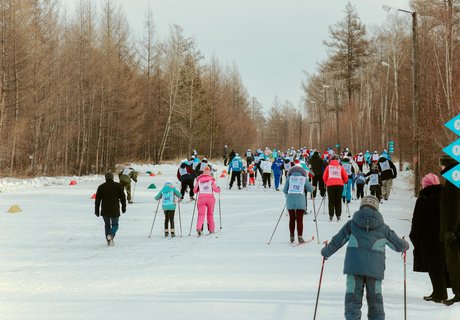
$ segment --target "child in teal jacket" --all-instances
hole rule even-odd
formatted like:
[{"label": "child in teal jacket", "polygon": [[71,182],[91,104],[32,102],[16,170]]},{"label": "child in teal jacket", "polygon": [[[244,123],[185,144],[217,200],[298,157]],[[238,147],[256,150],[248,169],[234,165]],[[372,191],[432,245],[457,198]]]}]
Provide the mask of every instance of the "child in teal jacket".
[{"label": "child in teal jacket", "polygon": [[173,185],[171,181],[167,181],[164,186],[159,193],[155,196],[155,200],[159,200],[162,199],[162,207],[164,211],[165,216],[165,220],[164,227],[165,237],[169,237],[169,233],[171,233],[171,237],[175,237],[174,220],[175,211],[176,207],[176,202],[174,196],[180,199],[182,195]]}]

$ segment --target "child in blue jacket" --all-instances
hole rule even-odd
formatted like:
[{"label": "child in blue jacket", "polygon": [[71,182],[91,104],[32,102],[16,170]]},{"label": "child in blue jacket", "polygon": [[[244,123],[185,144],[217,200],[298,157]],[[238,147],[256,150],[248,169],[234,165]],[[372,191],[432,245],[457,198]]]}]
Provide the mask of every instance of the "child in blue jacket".
[{"label": "child in blue jacket", "polygon": [[361,310],[364,287],[366,288],[366,295],[368,307],[368,319],[379,320],[385,319],[381,284],[384,277],[385,263],[385,245],[398,252],[408,251],[409,246],[408,242],[400,238],[396,234],[389,226],[385,224],[382,216],[379,212],[379,200],[373,196],[364,196],[361,202],[360,209],[353,216],[352,220],[348,221],[332,239],[330,243],[321,250],[321,254],[327,259],[346,243],[348,243],[344,265],[344,272],[347,276],[347,286],[345,298],[345,319],[350,320],[361,319]]},{"label": "child in blue jacket", "polygon": [[175,237],[174,220],[175,211],[176,207],[176,202],[174,196],[180,199],[182,195],[173,185],[171,181],[167,181],[164,186],[159,193],[155,196],[155,200],[159,200],[162,199],[162,207],[164,211],[165,216],[165,220],[164,227],[165,237],[168,237],[171,232],[171,237]]}]

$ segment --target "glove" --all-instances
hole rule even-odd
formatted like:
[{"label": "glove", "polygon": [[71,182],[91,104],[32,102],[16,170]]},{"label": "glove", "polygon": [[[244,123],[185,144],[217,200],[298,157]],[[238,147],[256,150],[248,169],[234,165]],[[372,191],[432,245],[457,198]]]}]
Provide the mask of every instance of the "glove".
[{"label": "glove", "polygon": [[101,216],[99,215],[101,214],[97,211],[95,211],[96,218],[97,217]]},{"label": "glove", "polygon": [[126,211],[126,207],[122,207],[122,213],[125,213]]}]

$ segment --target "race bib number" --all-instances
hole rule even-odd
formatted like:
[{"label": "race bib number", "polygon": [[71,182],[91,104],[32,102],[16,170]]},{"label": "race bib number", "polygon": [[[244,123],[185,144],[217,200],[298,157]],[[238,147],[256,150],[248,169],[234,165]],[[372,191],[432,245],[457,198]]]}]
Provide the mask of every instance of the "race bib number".
[{"label": "race bib number", "polygon": [[239,169],[240,165],[239,167],[239,162],[237,161],[233,161],[232,164],[232,168],[235,169]]},{"label": "race bib number", "polygon": [[379,159],[379,155],[375,154],[373,154],[372,157],[372,161],[378,161]]},{"label": "race bib number", "polygon": [[341,179],[341,168],[338,166],[329,166],[329,179]]},{"label": "race bib number", "polygon": [[357,162],[363,162],[364,158],[363,156],[358,156],[357,158]]},{"label": "race bib number", "polygon": [[201,194],[212,194],[212,185],[211,181],[206,181],[208,182],[199,182],[199,190]]},{"label": "race bib number", "polygon": [[289,162],[290,163],[285,163],[284,166],[286,171],[288,171],[291,167],[291,163]]},{"label": "race bib number", "polygon": [[173,192],[166,192],[168,193],[164,193],[162,197],[162,205],[164,206],[173,205],[174,203],[174,196]]},{"label": "race bib number", "polygon": [[304,189],[306,178],[307,177],[301,176],[291,176],[289,180],[289,185],[288,194],[304,194]]},{"label": "race bib number", "polygon": [[246,155],[246,157],[251,157],[252,156],[251,152],[247,152]]},{"label": "race bib number", "polygon": [[254,156],[254,160],[257,164],[259,162],[260,158],[259,156]]},{"label": "race bib number", "polygon": [[371,174],[369,180],[369,185],[372,186],[379,185],[379,175],[377,174]]},{"label": "race bib number", "polygon": [[382,171],[390,170],[390,165],[388,161],[389,160],[382,162],[379,163]]},{"label": "race bib number", "polygon": [[267,173],[271,171],[271,163],[268,161],[263,161],[262,166],[261,164],[262,170],[262,171]]},{"label": "race bib number", "polygon": [[344,168],[347,174],[347,175],[351,175],[352,173],[352,165],[349,163],[343,163],[342,165]]},{"label": "race bib number", "polygon": [[187,168],[179,168],[179,172],[180,176],[182,176],[188,174]]}]

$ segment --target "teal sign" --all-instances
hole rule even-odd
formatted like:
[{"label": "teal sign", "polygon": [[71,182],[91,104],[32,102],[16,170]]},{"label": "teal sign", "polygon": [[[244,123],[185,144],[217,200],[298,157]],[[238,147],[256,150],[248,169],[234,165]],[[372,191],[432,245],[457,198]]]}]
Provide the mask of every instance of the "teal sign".
[{"label": "teal sign", "polygon": [[388,149],[389,153],[394,153],[394,141],[392,140],[390,140],[388,144]]},{"label": "teal sign", "polygon": [[[443,174],[443,177],[453,184],[458,188],[460,188],[460,164],[459,164]],[[443,149],[443,151],[458,162],[460,162],[460,139],[459,139],[448,146]],[[459,136],[460,136],[460,113],[458,115],[446,123],[445,126],[453,132]]]}]

